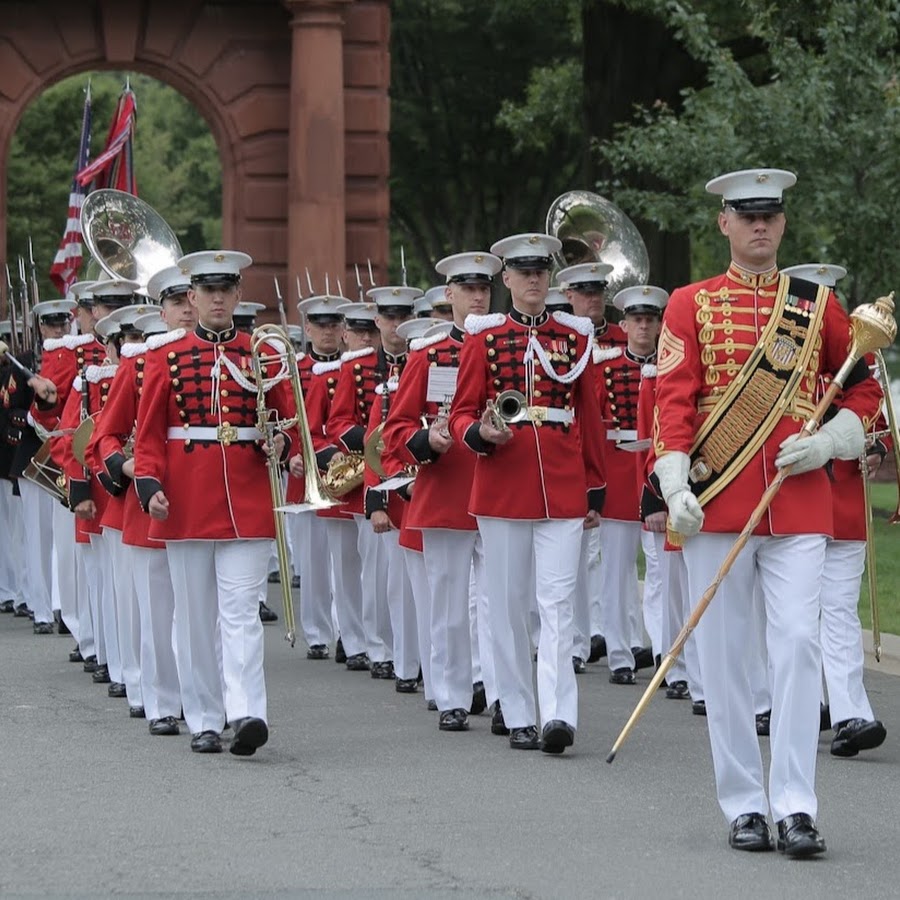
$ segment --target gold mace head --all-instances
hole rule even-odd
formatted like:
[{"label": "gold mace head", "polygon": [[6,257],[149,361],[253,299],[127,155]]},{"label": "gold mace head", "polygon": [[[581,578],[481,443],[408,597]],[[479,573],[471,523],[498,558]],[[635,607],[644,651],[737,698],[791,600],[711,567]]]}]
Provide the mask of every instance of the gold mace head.
[{"label": "gold mace head", "polygon": [[4,341],[0,340],[0,359],[2,359],[7,353],[9,349],[8,345]]},{"label": "gold mace head", "polygon": [[850,315],[853,338],[853,344],[858,351],[858,357],[887,347],[894,342],[897,332],[897,324],[893,314],[895,307],[893,300],[894,291],[888,295],[879,298],[874,302],[858,306]]}]

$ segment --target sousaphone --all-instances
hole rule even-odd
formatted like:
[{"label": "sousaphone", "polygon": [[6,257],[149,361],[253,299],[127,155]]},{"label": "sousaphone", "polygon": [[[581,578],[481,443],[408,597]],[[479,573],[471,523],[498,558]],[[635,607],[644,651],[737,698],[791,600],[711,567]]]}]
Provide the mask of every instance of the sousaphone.
[{"label": "sousaphone", "polygon": [[647,249],[636,227],[620,208],[600,195],[582,190],[573,190],[562,195],[553,202],[547,214],[546,232],[558,238],[562,244],[561,252],[555,255],[559,268],[589,262],[601,262],[614,267],[608,278],[606,296],[610,302],[617,292],[628,286],[647,283],[650,269]]},{"label": "sousaphone", "polygon": [[184,255],[177,237],[162,217],[144,201],[128,193],[112,189],[97,189],[86,196],[81,211],[81,222],[84,239],[93,259],[109,278],[137,281],[145,289],[150,278],[161,269],[174,265]]}]

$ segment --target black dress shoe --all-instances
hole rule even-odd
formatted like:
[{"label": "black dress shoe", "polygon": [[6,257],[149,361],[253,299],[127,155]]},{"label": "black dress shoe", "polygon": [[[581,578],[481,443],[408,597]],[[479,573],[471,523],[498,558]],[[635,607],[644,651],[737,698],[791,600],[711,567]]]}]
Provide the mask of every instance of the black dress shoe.
[{"label": "black dress shoe", "polygon": [[811,817],[805,813],[799,813],[786,817],[777,823],[778,833],[777,848],[787,856],[795,858],[805,858],[825,852],[826,848],[825,841],[820,835]]},{"label": "black dress shoe", "polygon": [[499,701],[495,701],[492,707],[492,713],[491,730],[492,734],[500,736],[505,736],[510,734],[510,730],[506,725]]},{"label": "black dress shoe", "polygon": [[755,719],[756,731],[758,736],[769,736],[770,732],[770,727],[771,709],[762,713],[756,714]]},{"label": "black dress shoe", "polygon": [[308,659],[319,660],[328,659],[330,654],[328,647],[324,644],[319,644],[317,645],[311,645],[306,654]]},{"label": "black dress shoe", "polygon": [[70,651],[69,656],[69,661],[74,663],[79,662],[84,662],[84,659],[79,649],[76,644],[75,650]]},{"label": "black dress shoe", "polygon": [[750,813],[738,816],[731,824],[728,840],[728,845],[734,849],[753,852],[768,851],[774,849],[774,844],[766,817],[760,813]]},{"label": "black dress shoe", "polygon": [[525,726],[527,727],[511,728],[509,736],[509,744],[512,749],[529,750],[534,750],[539,749],[541,743],[535,726]]},{"label": "black dress shoe", "polygon": [[544,753],[555,754],[562,754],[566,747],[572,746],[574,741],[575,729],[567,723],[561,720],[552,720],[543,726],[541,749]]},{"label": "black dress shoe", "polygon": [[605,637],[599,634],[591,635],[590,646],[590,653],[588,659],[588,663],[594,663],[606,656],[607,652]]},{"label": "black dress shoe", "polygon": [[63,619],[60,612],[56,611],[54,614],[54,618],[57,625],[57,633],[61,635],[67,635],[71,633],[70,630]]},{"label": "black dress shoe", "polygon": [[468,714],[465,709],[459,708],[455,709],[441,711],[439,717],[439,730],[444,731],[465,731],[469,729],[468,718]]},{"label": "black dress shoe", "polygon": [[234,723],[234,735],[229,749],[232,754],[240,756],[249,756],[254,754],[258,748],[266,744],[268,737],[268,729],[266,724],[262,719],[254,717],[246,717]]},{"label": "black dress shoe", "polygon": [[370,668],[370,664],[366,653],[361,653],[346,657],[346,668],[350,671],[368,671]]},{"label": "black dress shoe", "polygon": [[148,727],[150,735],[159,736],[172,736],[180,734],[180,729],[177,721],[174,716],[168,716],[162,718],[151,720]]},{"label": "black dress shoe", "polygon": [[100,684],[104,683],[109,684],[111,681],[107,665],[103,664],[97,666],[95,670],[92,674],[92,679],[94,683]]},{"label": "black dress shoe", "polygon": [[113,682],[109,682],[107,690],[108,696],[114,698],[125,698],[127,695],[126,687],[123,683]]},{"label": "black dress shoe", "polygon": [[480,715],[487,707],[487,703],[486,694],[483,682],[480,681],[473,684],[473,696],[469,711],[470,715]]},{"label": "black dress shoe", "polygon": [[832,726],[830,714],[830,705],[820,702],[820,732],[826,731],[830,730]]},{"label": "black dress shoe", "polygon": [[631,647],[635,662],[634,667],[635,671],[647,668],[652,668],[655,664],[655,659],[651,648],[641,647]]},{"label": "black dress shoe", "polygon": [[280,584],[281,580],[280,576],[280,572],[277,570],[269,573],[267,579],[268,583],[273,584]]},{"label": "black dress shoe", "polygon": [[14,617],[19,617],[24,618],[29,616],[30,611],[25,603],[22,603],[14,608]]},{"label": "black dress shoe", "polygon": [[145,711],[143,706],[129,706],[129,714],[130,718],[145,719],[146,717]]},{"label": "black dress shoe", "polygon": [[341,638],[338,637],[335,648],[334,659],[335,663],[342,664],[346,663],[347,657]]},{"label": "black dress shoe", "polygon": [[372,662],[370,672],[372,678],[388,680],[395,678],[393,663],[391,660],[380,662]]},{"label": "black dress shoe", "polygon": [[631,669],[627,667],[621,667],[610,672],[609,681],[611,684],[624,685],[632,685],[636,684],[636,679],[635,672]]},{"label": "black dress shoe", "polygon": [[278,621],[278,615],[263,602],[259,602],[259,614],[260,620],[264,623],[269,623]]},{"label": "black dress shoe", "polygon": [[15,604],[13,600],[6,600],[1,602],[0,603],[0,613],[14,613],[15,609]]},{"label": "black dress shoe", "polygon": [[223,748],[221,738],[217,732],[209,730],[198,733],[193,735],[191,741],[191,751],[197,753],[221,753]]},{"label": "black dress shoe", "polygon": [[301,585],[300,575],[293,575],[291,579],[291,587],[294,589],[299,589]]},{"label": "black dress shoe", "polygon": [[83,670],[87,673],[94,673],[98,667],[97,659],[95,655],[91,655],[83,659]]},{"label": "black dress shoe", "polygon": [[397,678],[395,684],[395,691],[399,693],[405,693],[409,694],[418,692],[418,679],[403,679]]},{"label": "black dress shoe", "polygon": [[701,716],[706,717],[707,713],[705,700],[694,700],[692,703],[692,714],[696,716]]},{"label": "black dress shoe", "polygon": [[683,680],[677,680],[667,685],[665,695],[667,699],[688,699],[690,696],[687,681]]},{"label": "black dress shoe", "polygon": [[39,635],[54,634],[54,625],[50,622],[35,622],[33,625],[33,633]]},{"label": "black dress shoe", "polygon": [[573,656],[572,660],[573,666],[574,671],[576,675],[585,674],[587,670],[586,665],[584,659],[578,656]]},{"label": "black dress shoe", "polygon": [[438,709],[436,701],[432,699],[428,699],[426,705],[426,709],[429,711],[437,711]]},{"label": "black dress shoe", "polygon": [[832,755],[845,758],[856,756],[860,751],[876,748],[882,744],[886,736],[886,729],[879,720],[869,721],[859,718],[842,721],[837,724],[835,737],[832,742],[830,751]]}]

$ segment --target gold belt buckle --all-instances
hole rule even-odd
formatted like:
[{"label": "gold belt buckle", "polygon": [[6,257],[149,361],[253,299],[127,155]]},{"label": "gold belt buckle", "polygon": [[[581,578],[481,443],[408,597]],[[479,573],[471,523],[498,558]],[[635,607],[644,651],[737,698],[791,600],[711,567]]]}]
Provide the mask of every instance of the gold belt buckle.
[{"label": "gold belt buckle", "polygon": [[547,421],[548,415],[548,410],[546,407],[538,406],[530,406],[528,409],[528,417],[530,421],[537,422],[542,422]]},{"label": "gold belt buckle", "polygon": [[218,426],[217,431],[217,440],[224,445],[227,446],[231,443],[237,441],[238,435],[238,431],[236,427],[227,423],[225,423]]}]

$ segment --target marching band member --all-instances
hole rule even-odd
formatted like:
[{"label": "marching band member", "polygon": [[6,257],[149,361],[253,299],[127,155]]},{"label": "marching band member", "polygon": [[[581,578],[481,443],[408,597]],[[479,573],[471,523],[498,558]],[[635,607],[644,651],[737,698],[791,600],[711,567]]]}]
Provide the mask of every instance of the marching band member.
[{"label": "marching band member", "polygon": [[[383,433],[386,452],[404,464],[420,466],[406,520],[408,527],[422,530],[423,556],[431,598],[429,633],[431,690],[439,712],[440,731],[468,730],[468,714],[473,700],[473,675],[469,609],[470,575],[479,542],[475,520],[467,511],[474,473],[476,456],[449,435],[447,415],[456,387],[464,335],[463,326],[468,315],[482,316],[490,310],[491,282],[502,266],[501,259],[489,253],[461,253],[440,260],[434,268],[448,280],[444,291],[455,313],[451,331],[415,341]],[[496,700],[496,687],[491,683],[488,700]],[[422,427],[422,416],[431,424]]]},{"label": "marching band member", "polygon": [[612,273],[614,267],[600,262],[575,264],[557,273],[557,280],[573,308],[576,315],[583,315],[590,319],[594,326],[594,341],[599,347],[604,348],[619,346],[624,347],[627,343],[627,337],[620,325],[607,320],[605,311],[607,303],[606,290],[608,285],[607,276]]},{"label": "marching band member", "polygon": [[[361,489],[357,489],[342,497],[343,505],[320,511],[316,514],[325,521],[334,585],[334,605],[346,667],[350,671],[369,671],[368,645],[364,621],[361,541],[369,536],[370,528],[364,534],[358,527],[353,512],[362,508]],[[342,340],[346,350],[336,361],[316,362],[312,368],[308,391],[305,397],[307,415],[320,470],[325,472],[332,463],[339,463],[343,455],[338,449],[339,443],[328,438],[326,427],[330,420],[332,402],[337,390],[345,359],[355,371],[348,377],[351,408],[353,402],[366,405],[362,364],[354,361],[369,357],[380,344],[380,336],[375,321],[375,304],[345,302],[335,310],[345,318]]]},{"label": "marching band member", "polygon": [[[236,330],[232,315],[241,298],[240,271],[252,262],[248,254],[232,251],[203,251],[185,256],[177,263],[192,278],[188,298],[199,314],[195,331],[148,353],[135,442],[135,482],[142,504],[154,520],[148,536],[165,541],[175,598],[176,651],[185,719],[193,736],[190,749],[200,753],[222,752],[221,733],[227,720],[235,728],[230,750],[233,755],[251,755],[268,741],[266,694],[263,667],[263,627],[258,615],[258,599],[264,583],[274,524],[271,508],[259,501],[268,483],[265,457],[258,444],[262,436],[256,427],[257,389],[252,373],[249,336]],[[286,418],[295,414],[287,373],[266,371],[267,406]],[[276,438],[276,449],[295,454],[297,449]],[[302,460],[294,455],[290,464],[294,475],[302,471]],[[222,676],[217,659],[217,622],[221,640]]]},{"label": "marching band member", "polygon": [[430,304],[430,315],[433,319],[437,319],[447,321],[454,321],[452,306],[446,299],[445,285],[441,284],[430,288],[426,291],[422,299]]},{"label": "marching band member", "polygon": [[[420,655],[414,601],[399,539],[403,502],[395,495],[378,490],[380,479],[367,460],[365,474],[365,513],[380,544],[384,560],[384,593],[389,619],[385,633],[391,636],[389,644],[396,691],[403,693],[416,693],[420,669]],[[419,289],[402,286],[372,287],[366,295],[376,303],[376,323],[382,336],[377,368],[379,383],[374,387],[375,395],[370,405],[364,443],[368,445],[376,430],[385,421],[407,359],[407,342],[398,328],[412,317],[414,301],[423,294]],[[380,584],[376,584],[374,595],[379,598]],[[364,576],[367,562],[364,557]]]},{"label": "marching band member", "polygon": [[[857,459],[863,450],[866,425],[877,415],[882,393],[862,360],[846,381],[841,410],[812,437],[797,441],[800,426],[814,408],[814,394],[820,374],[836,372],[846,359],[851,332],[847,316],[829,288],[779,274],[775,257],[785,229],[782,192],[797,181],[792,172],[758,168],[721,176],[707,183],[707,190],[724,198],[717,222],[731,249],[731,263],[726,274],[676,290],[670,298],[659,344],[653,467],[673,530],[687,536],[683,549],[691,595],[699,597],[711,582],[779,467],[793,465],[792,472],[726,576],[696,630],[719,803],[730,825],[729,845],[738,850],[770,850],[772,843],[766,815],[770,808],[778,829],[777,847],[790,857],[803,857],[825,852],[825,843],[815,825],[817,801],[814,789],[821,665],[818,641],[819,597],[828,536],[834,534],[831,494],[823,465],[831,458]],[[766,641],[772,678],[771,761],[767,798],[747,668],[741,665],[748,635],[755,626],[750,613],[754,588],[761,592],[767,622]]]},{"label": "marching band member", "polygon": [[[467,321],[457,386],[450,415],[450,435],[478,455],[469,509],[476,518],[483,542],[497,688],[511,747],[557,753],[572,745],[577,724],[577,689],[572,665],[573,603],[583,528],[597,526],[605,488],[601,443],[590,436],[600,434],[600,412],[595,390],[591,354],[593,327],[589,321],[560,312],[548,314],[544,306],[553,254],[562,246],[558,239],[540,234],[523,234],[498,241],[490,251],[504,259],[503,283],[511,293],[512,309],[508,315],[473,316]],[[532,594],[536,595],[542,627],[536,665],[542,735],[537,731],[527,619]],[[504,406],[509,423],[493,421],[489,405],[506,391],[512,391],[512,411]]]},{"label": "marching band member", "polygon": [[[831,720],[835,731],[830,750],[832,755],[843,757],[856,756],[861,750],[874,749],[884,742],[887,733],[883,723],[875,718],[863,681],[864,655],[861,624],[858,613],[859,594],[865,566],[867,526],[863,492],[866,488],[860,470],[862,464],[869,466],[869,478],[873,477],[887,452],[887,443],[876,441],[867,449],[865,461],[836,459],[831,464],[831,487],[834,504],[834,536],[826,543],[825,566],[822,573],[820,635],[823,668]],[[838,280],[847,274],[842,266],[823,264],[805,264],[782,269],[782,274],[834,288]]]},{"label": "marching band member", "polygon": [[619,449],[619,444],[637,440],[638,394],[644,365],[655,363],[657,335],[668,294],[660,288],[639,284],[617,293],[613,303],[623,314],[622,329],[626,336],[626,346],[600,350],[595,356],[598,376],[602,377],[601,400],[603,404],[608,485],[600,532],[600,591],[603,629],[606,642],[611,684],[635,685],[636,653],[635,629],[630,619],[631,609],[640,609],[636,565],[637,552],[644,534],[650,542],[650,553],[645,553],[648,569],[645,579],[644,616],[655,649],[662,637],[657,626],[661,611],[661,596],[652,592],[652,537],[642,529],[640,521],[640,486],[643,480],[640,454]]},{"label": "marching band member", "polygon": [[[334,639],[331,580],[326,520],[309,511],[288,517],[294,558],[301,581],[300,625],[308,645],[307,659],[328,659],[330,645]],[[346,298],[329,295],[307,298],[297,305],[303,315],[309,351],[297,361],[304,398],[308,397],[315,364],[339,362],[343,317],[337,308],[348,302]],[[302,503],[306,484],[300,479],[289,479],[286,499],[288,503]]]}]

